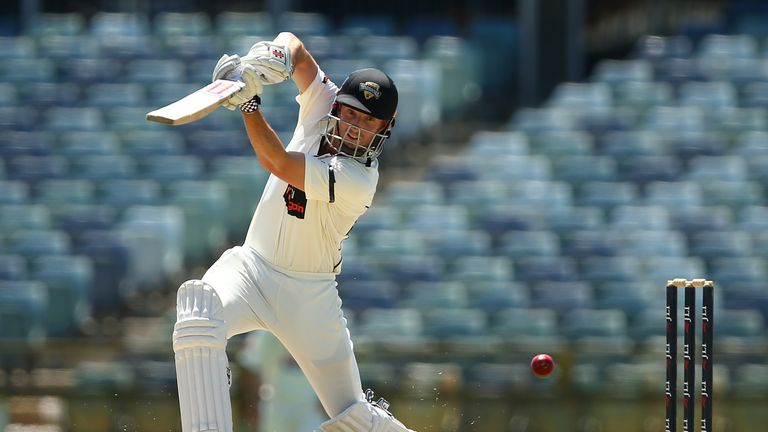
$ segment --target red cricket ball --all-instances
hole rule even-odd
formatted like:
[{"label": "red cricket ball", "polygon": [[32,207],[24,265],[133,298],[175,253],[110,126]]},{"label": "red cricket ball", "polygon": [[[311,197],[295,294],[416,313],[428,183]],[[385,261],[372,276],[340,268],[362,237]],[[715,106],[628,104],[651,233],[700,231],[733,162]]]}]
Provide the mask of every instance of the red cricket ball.
[{"label": "red cricket ball", "polygon": [[539,377],[546,377],[550,375],[553,371],[555,366],[554,362],[551,356],[547,354],[537,354],[531,361],[531,369],[534,374]]}]

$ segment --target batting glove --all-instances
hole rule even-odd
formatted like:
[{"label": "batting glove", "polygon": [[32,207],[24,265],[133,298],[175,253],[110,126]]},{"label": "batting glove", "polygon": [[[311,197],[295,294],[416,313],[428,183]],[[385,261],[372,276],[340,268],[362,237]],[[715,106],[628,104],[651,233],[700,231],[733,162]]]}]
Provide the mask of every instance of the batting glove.
[{"label": "batting glove", "polygon": [[248,64],[254,67],[262,82],[267,85],[280,83],[289,79],[293,70],[290,51],[286,46],[280,45],[265,41],[261,41],[254,44],[250,49],[247,55],[243,56],[241,60],[243,64]]},{"label": "batting glove", "polygon": [[246,64],[238,68],[240,76],[237,80],[244,83],[245,87],[229,98],[223,105],[232,111],[240,105],[249,101],[262,93],[263,89],[262,83],[254,67],[250,65]]}]

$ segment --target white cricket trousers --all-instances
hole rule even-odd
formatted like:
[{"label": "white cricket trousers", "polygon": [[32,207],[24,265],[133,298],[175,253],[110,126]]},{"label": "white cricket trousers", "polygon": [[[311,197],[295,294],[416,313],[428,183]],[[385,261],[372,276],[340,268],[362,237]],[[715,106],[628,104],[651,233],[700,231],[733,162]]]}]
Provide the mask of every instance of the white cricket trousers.
[{"label": "white cricket trousers", "polygon": [[276,336],[291,354],[305,374],[329,417],[333,418],[363,398],[362,386],[346,320],[343,315],[334,274],[297,272],[279,268],[269,263],[248,246],[238,246],[225,251],[204,275],[202,280],[212,286],[222,301],[228,337],[258,329],[268,330]]}]

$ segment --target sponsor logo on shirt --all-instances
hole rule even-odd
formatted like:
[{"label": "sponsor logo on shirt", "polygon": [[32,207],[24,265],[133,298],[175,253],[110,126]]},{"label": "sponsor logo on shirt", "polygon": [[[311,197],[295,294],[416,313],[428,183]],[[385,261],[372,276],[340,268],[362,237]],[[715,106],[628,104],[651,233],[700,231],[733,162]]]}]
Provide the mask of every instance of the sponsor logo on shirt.
[{"label": "sponsor logo on shirt", "polygon": [[289,184],[283,196],[286,203],[286,209],[288,214],[300,219],[304,219],[307,201],[305,192]]}]

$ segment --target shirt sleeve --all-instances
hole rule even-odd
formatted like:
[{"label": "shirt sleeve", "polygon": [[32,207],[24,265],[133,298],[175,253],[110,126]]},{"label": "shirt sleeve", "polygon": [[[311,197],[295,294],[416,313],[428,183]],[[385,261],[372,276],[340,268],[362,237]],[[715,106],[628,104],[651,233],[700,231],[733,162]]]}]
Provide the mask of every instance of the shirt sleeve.
[{"label": "shirt sleeve", "polygon": [[325,74],[322,70],[318,68],[318,72],[312,83],[300,94],[295,98],[300,107],[298,120],[298,124],[309,124],[314,123],[320,120],[329,113],[336,95],[338,88]]},{"label": "shirt sleeve", "polygon": [[307,199],[321,201],[337,205],[343,210],[352,214],[358,214],[364,212],[366,208],[370,206],[374,196],[379,172],[373,168],[367,168],[356,161],[342,157],[331,157],[319,158],[309,155],[305,155],[305,191]]}]

